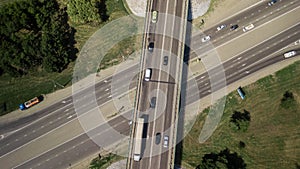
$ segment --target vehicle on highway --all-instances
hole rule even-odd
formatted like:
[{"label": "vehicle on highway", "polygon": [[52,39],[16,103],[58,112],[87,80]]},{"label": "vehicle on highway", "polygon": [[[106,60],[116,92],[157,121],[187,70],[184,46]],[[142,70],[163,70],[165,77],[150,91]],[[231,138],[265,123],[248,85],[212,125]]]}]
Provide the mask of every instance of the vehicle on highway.
[{"label": "vehicle on highway", "polygon": [[245,26],[243,29],[244,32],[248,31],[254,28],[254,25],[252,24],[248,24],[250,25]]},{"label": "vehicle on highway", "polygon": [[238,87],[237,91],[241,98],[244,99],[245,99],[245,94],[241,87]]},{"label": "vehicle on highway", "polygon": [[152,97],[150,101],[150,108],[155,108],[156,106],[156,97]]},{"label": "vehicle on highway", "polygon": [[149,81],[151,78],[152,69],[148,68],[147,68],[145,72],[145,78],[144,76],[145,81]]},{"label": "vehicle on highway", "polygon": [[134,145],[134,161],[139,161],[141,158],[142,142],[143,139],[142,139],[144,124],[144,118],[137,118],[137,122],[136,129]]},{"label": "vehicle on highway", "polygon": [[238,28],[239,27],[236,23],[234,26],[233,24],[230,28],[230,30],[234,30]]},{"label": "vehicle on highway", "polygon": [[270,0],[272,1],[268,2],[269,7],[270,6],[274,5],[277,1],[278,0]]},{"label": "vehicle on highway", "polygon": [[156,133],[155,143],[158,144],[160,143],[161,137],[161,133]]},{"label": "vehicle on highway", "polygon": [[217,27],[217,31],[219,31],[227,27],[226,26],[224,23],[223,25],[221,25]]},{"label": "vehicle on highway", "polygon": [[157,21],[158,11],[153,11],[152,14],[152,23],[156,23]]},{"label": "vehicle on highway", "polygon": [[154,42],[150,42],[148,46],[148,50],[149,52],[153,52],[154,48]]},{"label": "vehicle on highway", "polygon": [[200,40],[203,42],[203,43],[209,41],[211,38],[209,35],[204,37]]},{"label": "vehicle on highway", "polygon": [[20,110],[24,110],[29,108],[37,104],[41,101],[38,97],[34,97],[34,98],[28,101],[26,101],[26,102],[19,105]]},{"label": "vehicle on highway", "polygon": [[164,56],[163,61],[163,65],[167,65],[168,63],[168,56]]},{"label": "vehicle on highway", "polygon": [[169,136],[165,135],[164,138],[164,143],[163,147],[167,148],[169,143]]},{"label": "vehicle on highway", "polygon": [[288,58],[296,55],[296,51],[291,51],[284,53],[284,58]]}]

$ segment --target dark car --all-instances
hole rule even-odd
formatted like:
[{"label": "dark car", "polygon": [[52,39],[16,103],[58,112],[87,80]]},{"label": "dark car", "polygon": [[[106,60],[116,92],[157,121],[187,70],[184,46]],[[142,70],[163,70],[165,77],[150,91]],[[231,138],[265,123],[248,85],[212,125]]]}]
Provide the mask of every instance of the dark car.
[{"label": "dark car", "polygon": [[272,1],[268,2],[268,5],[271,6],[277,2],[277,0],[270,0]]},{"label": "dark car", "polygon": [[157,144],[159,144],[161,139],[161,133],[156,133],[156,137],[155,142]]},{"label": "dark car", "polygon": [[150,42],[148,46],[148,50],[151,52],[153,52],[154,46],[154,42]]},{"label": "dark car", "polygon": [[238,28],[239,27],[236,23],[236,25],[233,25],[229,28],[232,30],[234,30]]},{"label": "dark car", "polygon": [[155,108],[156,104],[156,97],[152,97],[150,102],[150,106],[151,108]]},{"label": "dark car", "polygon": [[164,56],[163,61],[163,65],[167,65],[168,63],[168,56]]}]

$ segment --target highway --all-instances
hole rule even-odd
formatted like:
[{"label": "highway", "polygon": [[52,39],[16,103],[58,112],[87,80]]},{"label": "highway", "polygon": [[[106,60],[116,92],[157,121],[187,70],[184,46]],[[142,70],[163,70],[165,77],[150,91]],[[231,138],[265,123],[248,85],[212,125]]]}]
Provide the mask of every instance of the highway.
[{"label": "highway", "polygon": [[[134,109],[137,116],[145,119],[144,132],[145,137],[142,142],[142,149],[140,153],[142,158],[138,162],[133,160],[133,153],[129,154],[130,157],[128,167],[137,169],[141,168],[145,169],[158,168],[172,168],[172,157],[174,156],[173,139],[176,121],[176,115],[179,107],[178,102],[179,102],[178,91],[180,91],[183,54],[185,38],[185,29],[187,14],[187,1],[183,0],[179,0],[173,1],[169,0],[161,2],[154,0],[150,2],[149,15],[151,16],[152,11],[158,11],[158,18],[156,23],[154,23],[149,16],[148,21],[145,27],[146,30],[149,29],[149,34],[143,38],[150,40],[145,43],[147,44],[153,42],[155,47],[153,52],[147,51],[144,53],[145,63],[142,62],[142,70],[148,68],[152,68],[152,75],[150,81],[139,81],[141,84],[140,90],[137,90],[137,107]],[[149,107],[151,100],[156,98],[156,106]],[[168,147],[164,146],[164,137],[168,137]],[[168,61],[164,64],[164,56],[168,56]],[[132,140],[133,150],[135,147],[135,139]],[[135,137],[135,131],[133,128],[133,135],[130,137]],[[161,135],[160,137],[156,138],[157,133]],[[159,143],[156,143],[156,139],[158,139]]]},{"label": "highway", "polygon": [[[51,106],[46,109],[41,111],[18,122],[1,127],[1,133],[8,133],[28,124],[34,120],[41,119],[29,126],[9,135],[5,135],[6,137],[1,140],[1,155],[0,164],[6,164],[2,166],[10,165],[5,163],[6,154],[19,147],[53,129],[69,121],[76,119],[76,115],[73,108],[71,97],[70,97]],[[300,28],[287,31],[279,38],[273,41],[281,41],[282,37],[286,37],[293,34],[292,38],[288,38],[279,44],[272,46],[273,43],[260,44],[261,48],[253,48],[253,50],[247,54],[242,54],[234,58],[229,62],[224,63],[225,70],[230,78],[227,79],[227,84],[243,77],[273,63],[283,60],[283,58],[281,54],[273,58],[269,58],[259,63],[258,62],[266,56],[296,40],[299,39],[299,35],[297,31]],[[91,141],[87,141],[77,146],[75,150],[71,148],[81,142],[81,139],[85,140],[88,138],[81,136],[73,139],[69,142],[63,144],[56,148],[49,151],[44,154],[25,163],[19,162],[21,169],[23,165],[35,168],[43,168],[38,165],[40,163],[49,166],[53,166],[53,168],[65,168],[67,167],[65,163],[60,164],[56,161],[68,161],[66,157],[69,157],[71,162],[79,160],[85,156],[84,151],[87,147],[92,147]],[[110,88],[109,81],[110,83],[111,78],[109,78],[105,81],[101,82],[96,85],[97,93],[97,100],[100,105],[110,100],[110,91],[105,91],[105,89]],[[205,86],[209,86],[209,84],[205,85],[205,80],[209,83],[208,79],[201,79],[203,75],[196,76],[202,84],[199,88],[201,89],[200,96],[202,97],[210,93],[209,91],[209,87],[202,87]],[[127,70],[124,74],[128,74],[128,72],[137,73],[138,68],[137,64]],[[283,9],[279,12],[285,12],[300,4],[293,4],[291,5],[287,5],[286,11]],[[227,38],[238,36],[242,32],[240,30],[227,36]],[[233,62],[239,63],[239,65],[230,70],[226,68],[232,66]],[[92,151],[87,151],[86,154],[92,154],[98,151],[94,146]],[[129,125],[123,121],[125,120],[120,120],[122,123],[118,125],[123,127],[127,125],[129,130]],[[249,53],[252,57],[253,52],[257,53],[254,57],[252,61],[249,61]],[[80,157],[75,155],[73,158],[72,154],[77,154],[71,151],[80,152]],[[120,76],[120,82],[127,76]],[[218,35],[211,34],[213,43],[214,43],[213,37]],[[239,77],[238,71],[242,72]],[[57,153],[62,155],[56,157]],[[271,48],[266,49],[267,45]],[[243,18],[243,12],[240,17]],[[219,41],[225,41],[224,38]],[[189,91],[186,93],[194,93]],[[84,95],[84,91],[80,94]],[[214,33],[215,28],[212,28]],[[244,64],[248,66],[241,66]],[[238,67],[243,69],[239,70]],[[51,159],[48,162],[47,159]],[[66,151],[66,153],[62,152]]]}]

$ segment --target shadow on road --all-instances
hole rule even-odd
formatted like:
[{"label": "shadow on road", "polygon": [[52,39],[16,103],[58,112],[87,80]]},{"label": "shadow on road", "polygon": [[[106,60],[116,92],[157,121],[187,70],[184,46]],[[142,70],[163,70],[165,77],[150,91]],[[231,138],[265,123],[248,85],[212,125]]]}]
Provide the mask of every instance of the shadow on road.
[{"label": "shadow on road", "polygon": [[[177,131],[176,142],[177,144],[175,150],[175,168],[180,168],[180,167],[182,163],[183,144],[184,130],[184,118],[186,102],[187,92],[186,94],[187,89],[188,75],[188,62],[190,58],[190,49],[189,47],[191,43],[192,29],[192,23],[188,21],[186,27],[186,32],[185,45],[183,61],[182,74],[181,89],[180,102],[178,115],[178,122]],[[191,13],[190,10],[191,5],[189,0],[188,14],[189,13]],[[190,17],[192,16],[187,16]]]}]

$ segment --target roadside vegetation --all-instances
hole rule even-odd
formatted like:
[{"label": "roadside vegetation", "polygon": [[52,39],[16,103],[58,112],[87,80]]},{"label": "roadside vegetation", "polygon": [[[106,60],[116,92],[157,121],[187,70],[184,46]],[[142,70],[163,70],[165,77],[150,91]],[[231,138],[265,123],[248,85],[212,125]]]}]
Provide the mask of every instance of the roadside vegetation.
[{"label": "roadside vegetation", "polygon": [[245,168],[249,169],[264,168],[291,168],[298,169],[300,165],[300,118],[299,114],[300,110],[300,63],[299,61],[273,74],[261,79],[254,83],[243,88],[246,93],[246,99],[242,101],[236,91],[233,92],[228,95],[224,112],[222,119],[218,127],[210,138],[203,144],[198,143],[199,135],[209,109],[208,108],[198,115],[197,120],[192,129],[183,141],[183,160],[188,168]]},{"label": "roadside vegetation", "polygon": [[98,157],[93,159],[90,164],[89,169],[105,169],[111,165],[113,163],[121,160],[124,159],[123,157],[119,156],[110,153],[104,156],[103,157],[99,155]]},{"label": "roadside vegetation", "polygon": [[[52,0],[48,1],[36,0],[31,0],[5,1],[1,0],[0,15],[5,16],[9,14],[6,20],[1,19],[1,42],[0,77],[0,116],[18,108],[18,105],[36,96],[49,93],[67,86],[71,85],[74,62],[80,50],[86,41],[99,29],[109,22],[128,14],[124,6],[122,1],[108,0]],[[101,63],[101,70],[121,62],[125,59],[137,49],[140,49],[139,38],[135,37],[131,37],[117,44],[104,58],[104,62]],[[81,14],[79,17],[75,10],[81,10]],[[20,9],[18,14],[16,9]],[[84,6],[79,4],[87,4]]]}]

